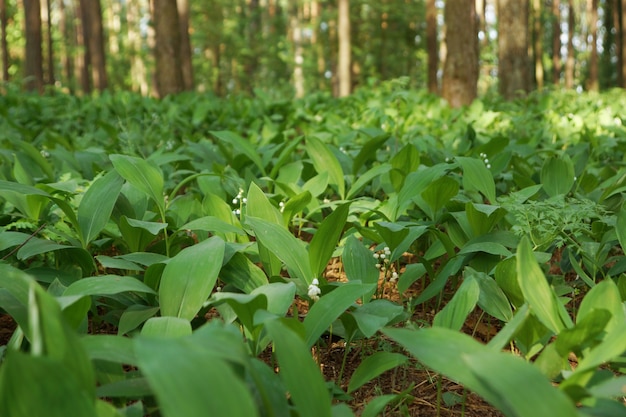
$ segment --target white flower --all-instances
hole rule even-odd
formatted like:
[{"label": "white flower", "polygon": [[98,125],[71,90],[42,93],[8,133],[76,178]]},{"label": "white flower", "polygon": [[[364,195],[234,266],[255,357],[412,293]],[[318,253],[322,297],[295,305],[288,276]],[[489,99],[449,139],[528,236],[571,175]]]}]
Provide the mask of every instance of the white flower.
[{"label": "white flower", "polygon": [[377,259],[380,257],[380,254],[376,253],[374,253],[373,256],[376,260]]},{"label": "white flower", "polygon": [[319,300],[321,293],[321,291],[319,287],[318,288],[319,283],[318,279],[314,278],[312,282],[308,287],[308,296],[314,301],[315,301]]},{"label": "white flower", "polygon": [[398,273],[394,271],[392,274],[391,279],[390,277],[390,282],[394,283],[395,282],[397,281],[398,277]]},{"label": "white flower", "polygon": [[319,282],[317,278],[315,278],[312,280],[312,284],[310,285],[319,286]]}]

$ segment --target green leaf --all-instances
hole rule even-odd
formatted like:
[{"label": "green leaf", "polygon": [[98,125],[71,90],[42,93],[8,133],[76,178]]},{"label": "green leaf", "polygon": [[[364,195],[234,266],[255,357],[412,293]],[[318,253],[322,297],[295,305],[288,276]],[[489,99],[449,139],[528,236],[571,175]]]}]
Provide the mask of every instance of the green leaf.
[{"label": "green leaf", "polygon": [[224,282],[232,285],[245,293],[249,293],[256,288],[260,287],[268,283],[268,280],[264,272],[244,255],[241,253],[235,253],[231,258],[227,264],[223,266],[220,275],[220,279]]},{"label": "green leaf", "polygon": [[359,329],[363,334],[367,338],[371,337],[383,327],[403,315],[403,307],[386,299],[375,299],[368,303],[361,305],[350,312],[356,323]]},{"label": "green leaf", "polygon": [[245,232],[240,228],[230,224],[216,217],[212,216],[204,216],[206,217],[199,218],[185,224],[178,230],[199,230],[212,232],[227,233],[234,233],[240,235],[245,235]]},{"label": "green leaf", "polygon": [[319,277],[324,271],[330,259],[341,236],[349,213],[350,203],[346,203],[339,206],[328,216],[324,219],[318,227],[309,245],[308,249],[312,271],[315,277]]},{"label": "green leaf", "polygon": [[467,157],[457,157],[456,159],[462,167],[463,171],[463,181],[462,179],[463,188],[468,191],[478,191],[484,195],[491,203],[495,203],[496,201],[495,183],[492,174],[482,161],[478,159]]},{"label": "green leaf", "polygon": [[518,283],[523,295],[531,310],[543,324],[555,334],[558,334],[565,327],[560,316],[556,296],[548,283],[535,258],[528,238],[524,236],[519,245],[517,251],[517,269]]},{"label": "green leaf", "polygon": [[166,338],[174,338],[186,336],[193,334],[190,322],[185,319],[177,317],[152,317],[145,322],[140,335],[144,336]]},{"label": "green leaf", "polygon": [[484,273],[476,271],[470,268],[466,268],[466,275],[470,275],[478,282],[480,289],[480,295],[478,301],[480,308],[488,314],[502,321],[507,322],[512,319],[513,315],[511,306],[506,296],[495,280]]},{"label": "green leaf", "polygon": [[573,164],[569,156],[565,152],[560,156],[553,156],[545,160],[541,170],[540,179],[544,189],[550,198],[559,195],[566,194],[571,190],[575,177]]},{"label": "green leaf", "polygon": [[429,217],[433,220],[435,219],[441,209],[454,197],[458,194],[460,186],[457,181],[447,176],[439,178],[427,186],[425,190],[421,192],[421,196],[428,205],[430,209]]},{"label": "green leaf", "polygon": [[344,174],[341,166],[338,160],[326,144],[316,137],[312,136],[306,139],[306,149],[307,153],[311,159],[317,173],[328,172],[329,176],[329,183],[337,187],[338,193],[341,199],[345,199],[345,189]]},{"label": "green leaf", "polygon": [[441,311],[436,314],[433,321],[433,326],[445,327],[456,330],[460,330],[469,314],[475,307],[480,295],[480,288],[476,280],[470,275],[468,275],[457,290],[452,298]]},{"label": "green leaf", "polygon": [[348,281],[360,281],[366,284],[373,284],[373,288],[370,293],[363,296],[363,302],[367,303],[375,291],[380,276],[380,272],[375,266],[376,262],[371,251],[365,247],[363,243],[352,234],[346,239],[344,248],[342,254],[342,261]]},{"label": "green leaf", "polygon": [[378,178],[385,174],[391,170],[391,164],[386,163],[379,165],[375,166],[367,171],[361,175],[359,175],[350,188],[347,193],[346,199],[350,200],[356,196],[369,182],[376,178]]},{"label": "green leaf", "polygon": [[156,293],[142,282],[135,278],[127,276],[107,275],[84,278],[71,284],[64,292],[64,296],[79,295],[111,295],[126,292],[138,292],[154,294]]},{"label": "green leaf", "polygon": [[257,166],[263,175],[266,176],[265,168],[256,148],[251,143],[235,133],[230,131],[211,131],[210,133],[218,139],[231,145],[236,152],[244,155]]},{"label": "green leaf", "polygon": [[93,182],[87,190],[82,199],[78,208],[77,215],[77,219],[82,241],[85,248],[99,234],[109,221],[118,196],[121,190],[123,183],[123,179],[115,171],[111,171],[104,176]]},{"label": "green leaf", "polygon": [[163,216],[165,212],[164,187],[163,174],[159,168],[153,164],[143,159],[126,155],[114,154],[109,157],[116,171],[127,181],[135,187],[150,197],[156,204]]},{"label": "green leaf", "polygon": [[162,275],[159,290],[159,297],[162,316],[180,317],[189,320],[193,319],[209,296],[214,286],[223,262],[225,247],[224,241],[218,237],[212,237],[200,243],[182,250],[166,265]]},{"label": "green leaf", "polygon": [[376,158],[376,153],[389,138],[390,134],[381,131],[378,135],[369,140],[363,145],[358,154],[353,160],[352,173],[353,175],[357,175],[358,172],[361,168],[368,160]]},{"label": "green leaf", "polygon": [[618,287],[612,279],[605,279],[590,290],[584,297],[578,309],[576,320],[577,322],[585,319],[590,314],[598,310],[605,310],[609,312],[611,317],[606,329],[609,333],[619,323],[625,320],[623,309],[623,305]]},{"label": "green leaf", "polygon": [[118,335],[124,335],[138,327],[147,320],[155,315],[159,311],[159,307],[152,307],[141,305],[134,305],[131,306],[123,312],[120,318],[118,328]]},{"label": "green leaf", "polygon": [[193,336],[167,339],[150,339],[142,337],[135,340],[135,348],[139,362],[139,368],[146,377],[155,394],[161,413],[166,417],[203,417],[208,415],[215,416],[258,416],[258,411],[244,381],[239,377],[225,360],[209,346],[203,345],[200,339]]},{"label": "green leaf", "polygon": [[486,400],[508,416],[525,417],[547,416],[572,417],[578,416],[576,408],[563,392],[552,386],[551,382],[533,365],[507,353],[495,352],[466,335],[446,328],[434,327],[420,330],[396,329],[386,329],[382,332],[399,343],[421,362],[430,368],[460,383]]},{"label": "green leaf", "polygon": [[380,351],[366,358],[362,361],[354,372],[350,380],[347,391],[348,393],[352,392],[383,373],[389,370],[407,363],[408,358],[402,354],[382,351]]},{"label": "green leaf", "polygon": [[[318,366],[313,360],[310,353],[310,346],[301,339],[288,325],[288,319],[275,319],[266,322],[266,327],[274,343],[274,349],[280,368],[280,375],[290,395],[293,402],[297,408],[300,416],[305,417],[331,417],[331,399],[324,380]],[[296,321],[293,326],[301,326]]]},{"label": "green leaf", "polygon": [[260,218],[246,216],[246,223],[253,231],[258,241],[283,262],[291,270],[295,273],[298,287],[300,292],[306,292],[307,287],[312,282],[314,275],[311,269],[308,253],[303,242],[296,238],[286,228],[279,225]]},{"label": "green leaf", "polygon": [[129,338],[111,335],[89,335],[83,336],[80,340],[82,346],[91,360],[101,360],[120,364],[133,365],[137,365],[137,359],[134,350],[133,340]]},{"label": "green leaf", "polygon": [[319,338],[343,312],[347,310],[360,297],[372,290],[374,284],[362,284],[358,282],[350,282],[341,284],[328,294],[323,294],[318,301],[313,304],[303,322],[306,332],[306,342],[309,347],[313,345]]}]

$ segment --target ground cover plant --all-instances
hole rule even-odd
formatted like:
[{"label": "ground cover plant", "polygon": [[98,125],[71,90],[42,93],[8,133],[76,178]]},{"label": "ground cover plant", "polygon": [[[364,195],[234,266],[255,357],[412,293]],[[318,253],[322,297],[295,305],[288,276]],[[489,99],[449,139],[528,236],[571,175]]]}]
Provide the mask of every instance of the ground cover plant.
[{"label": "ground cover plant", "polygon": [[[338,100],[319,94],[297,101],[184,94],[159,101],[124,93],[96,97],[32,96],[12,91],[0,98],[0,308],[17,326],[0,349],[0,416],[170,416],[239,415],[278,416],[471,415],[471,394],[491,403],[493,416],[623,416],[626,288],[625,121],[626,98],[619,91],[597,94],[543,92],[512,103],[488,97],[465,109],[451,109],[437,97],[405,89],[402,79]],[[436,387],[429,411],[420,410],[419,384]],[[332,351],[340,354],[332,373],[327,362]],[[431,378],[425,382],[411,378],[416,368]],[[447,381],[455,381],[463,390],[446,389]],[[364,398],[359,391],[373,386]]]}]

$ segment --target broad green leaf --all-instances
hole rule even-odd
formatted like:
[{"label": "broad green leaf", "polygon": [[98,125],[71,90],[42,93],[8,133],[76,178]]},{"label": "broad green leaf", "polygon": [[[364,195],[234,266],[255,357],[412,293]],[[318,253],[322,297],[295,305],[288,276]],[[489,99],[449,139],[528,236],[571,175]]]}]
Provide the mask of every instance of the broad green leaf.
[{"label": "broad green leaf", "polygon": [[[396,329],[386,329],[382,332],[399,343],[421,362],[430,368],[460,383],[486,400],[508,416],[525,417],[547,416],[572,417],[578,416],[575,405],[559,390],[533,365],[507,353],[496,352],[462,333],[444,328],[434,327],[420,330]],[[520,389],[522,383],[525,389]]]},{"label": "broad green leaf", "polygon": [[127,221],[130,226],[143,229],[153,235],[157,235],[159,233],[163,230],[167,228],[168,224],[167,223],[155,222],[144,221],[130,218],[126,218]]},{"label": "broad green leaf", "polygon": [[184,249],[171,259],[163,271],[159,288],[159,299],[162,315],[183,318],[189,320],[193,319],[211,293],[216,281],[223,262],[225,247],[224,241],[218,237],[212,237],[200,243]]},{"label": "broad green leaf", "polygon": [[430,211],[428,214],[431,220],[435,220],[440,210],[454,197],[458,194],[460,186],[457,181],[447,176],[439,178],[426,187],[423,192],[422,190],[421,196],[428,205]]},{"label": "broad green leaf", "polygon": [[390,162],[393,168],[393,169],[390,173],[390,177],[393,188],[397,191],[402,187],[405,179],[408,174],[417,170],[420,163],[420,155],[414,144],[407,144],[392,157]]},{"label": "broad green leaf", "polygon": [[51,240],[33,237],[27,242],[18,250],[17,255],[18,259],[23,260],[28,259],[34,256],[63,249],[73,248],[73,246],[57,243]]},{"label": "broad green leaf", "polygon": [[481,309],[488,314],[504,322],[507,322],[513,318],[513,312],[511,306],[506,296],[495,280],[484,273],[476,271],[470,268],[466,268],[466,274],[471,276],[478,282],[480,289],[480,295],[478,300],[478,304]]},{"label": "broad green leaf", "polygon": [[493,228],[505,215],[506,211],[498,206],[479,204],[469,202],[465,205],[468,222],[473,232],[475,237],[484,235],[490,232]]},{"label": "broad green leaf", "polygon": [[413,203],[415,199],[421,198],[421,194],[428,186],[431,183],[445,174],[450,168],[447,164],[439,164],[417,170],[408,174],[405,179],[402,187],[398,193],[397,203],[393,209],[392,217],[391,220],[394,221]]},{"label": "broad green leaf", "polygon": [[146,377],[155,394],[160,410],[165,417],[203,417],[208,415],[215,416],[258,416],[257,408],[245,383],[221,356],[192,336],[168,339],[150,339],[142,337],[135,340],[135,348],[139,362],[139,368]]},{"label": "broad green leaf", "polygon": [[596,340],[604,331],[612,317],[611,313],[607,310],[603,309],[594,309],[586,313],[584,317],[581,317],[573,328],[568,328],[561,331],[558,336],[555,343],[556,348],[561,357],[566,358],[570,352],[574,352],[580,354],[583,350],[596,344]]},{"label": "broad green leaf", "polygon": [[462,179],[463,188],[468,191],[477,191],[483,194],[491,203],[495,203],[496,201],[495,183],[492,174],[482,161],[478,159],[467,157],[457,157],[456,159],[462,167],[463,171],[463,181]]},{"label": "broad green leaf", "polygon": [[527,304],[524,304],[516,311],[512,319],[489,341],[488,346],[496,351],[500,351],[510,342],[529,316],[530,312]]},{"label": "broad green leaf", "polygon": [[93,182],[87,190],[80,203],[77,213],[77,219],[82,240],[85,248],[99,234],[109,221],[115,204],[123,184],[123,178],[118,175],[116,171],[112,171]]},{"label": "broad green leaf", "polygon": [[40,189],[33,186],[21,184],[16,182],[8,181],[4,180],[0,180],[0,191],[8,191],[13,192],[19,195],[37,195],[45,197],[51,197],[50,194]]},{"label": "broad green leaf", "polygon": [[381,351],[369,356],[362,361],[352,375],[349,383],[347,392],[350,393],[377,377],[386,371],[405,364],[409,359],[403,354]]},{"label": "broad green leaf", "polygon": [[367,338],[371,337],[383,327],[402,316],[404,311],[402,306],[385,299],[376,299],[362,305],[350,312],[355,321],[358,328],[363,334]]},{"label": "broad green leaf", "polygon": [[216,217],[212,216],[207,216],[190,221],[178,229],[180,230],[199,230],[212,232],[227,233],[233,233],[241,235],[245,235],[245,232],[240,228],[226,222]]},{"label": "broad green leaf", "polygon": [[127,181],[135,187],[150,197],[155,203],[163,216],[165,212],[164,185],[163,174],[159,168],[146,160],[126,155],[114,154],[109,157],[116,171]]},{"label": "broad green leaf", "polygon": [[363,302],[367,303],[376,290],[376,286],[380,276],[380,271],[375,267],[376,261],[373,256],[373,252],[366,248],[362,242],[352,235],[346,239],[344,248],[342,254],[342,261],[348,281],[359,281],[368,284],[374,284],[371,292],[363,297]]},{"label": "broad green leaf", "polygon": [[377,165],[367,171],[361,175],[359,175],[350,188],[347,193],[346,199],[350,200],[356,196],[366,185],[374,179],[380,177],[390,171],[391,165],[387,163],[383,163],[385,164]]},{"label": "broad green leaf", "polygon": [[192,334],[192,330],[190,322],[185,319],[177,317],[152,317],[146,321],[142,328],[141,335],[149,337],[172,338],[187,336]]},{"label": "broad green leaf", "polygon": [[622,249],[626,251],[626,204],[623,204],[617,216],[616,221],[616,225],[615,230],[620,244]]},{"label": "broad green leaf", "polygon": [[2,231],[0,234],[0,251],[3,251],[7,249],[12,247],[21,245],[25,243],[31,236],[31,235],[24,233],[20,232],[8,231]]},{"label": "broad green leaf", "polygon": [[495,280],[499,286],[507,296],[513,305],[518,307],[524,305],[524,297],[518,282],[516,269],[517,267],[517,261],[515,257],[512,257],[499,262],[495,269]]},{"label": "broad green leaf", "polygon": [[[91,392],[86,386],[86,382],[77,376],[62,360],[44,356],[31,356],[21,352],[10,350],[0,368],[0,416],[21,417],[44,416],[51,417],[87,417],[96,415],[95,404],[95,392]],[[95,380],[88,383],[93,386]]]},{"label": "broad green leaf", "polygon": [[559,195],[568,193],[574,183],[574,166],[569,156],[564,152],[561,156],[553,156],[545,160],[541,170],[540,179],[544,189],[550,198]]},{"label": "broad green leaf", "polygon": [[156,293],[142,282],[135,278],[127,276],[107,275],[84,278],[70,285],[64,292],[64,296],[79,295],[109,295],[118,294],[124,292],[138,292],[154,294]]},{"label": "broad green leaf", "polygon": [[623,305],[618,287],[612,279],[605,279],[590,290],[584,297],[579,307],[577,314],[576,321],[584,320],[588,315],[598,310],[605,310],[609,312],[611,316],[610,322],[607,325],[606,331],[609,332],[619,323],[625,321]]},{"label": "broad green leaf", "polygon": [[315,170],[319,173],[328,172],[329,176],[329,183],[337,187],[338,193],[341,199],[345,199],[345,189],[344,174],[341,165],[335,156],[328,147],[318,138],[314,136],[311,136],[306,139],[306,150],[313,163]]},{"label": "broad green leaf", "polygon": [[390,137],[390,134],[380,131],[378,135],[364,143],[357,156],[353,159],[352,174],[357,175],[362,166],[369,160],[376,158],[376,153]]},{"label": "broad green leaf", "polygon": [[433,322],[433,326],[445,327],[455,330],[460,330],[468,316],[475,307],[480,295],[480,288],[476,280],[470,275],[466,275],[465,279],[455,293],[452,299],[448,302],[444,308],[435,315]]},{"label": "broad green leaf", "polygon": [[124,311],[120,317],[117,334],[121,336],[135,329],[147,320],[155,315],[159,311],[159,307],[152,307],[141,305],[133,305]]},{"label": "broad green leaf", "polygon": [[414,302],[414,306],[426,301],[440,293],[442,291],[450,277],[458,273],[462,266],[465,264],[467,255],[460,255],[462,256],[457,256],[448,261],[442,269],[438,272],[436,277],[418,297]]},{"label": "broad green leaf", "polygon": [[105,268],[110,268],[123,270],[136,271],[143,271],[144,268],[128,260],[123,259],[119,258],[114,258],[107,256],[103,255],[99,255],[95,257],[100,264]]},{"label": "broad green leaf", "polygon": [[295,273],[298,287],[300,292],[305,292],[308,285],[312,282],[314,275],[311,269],[308,253],[303,242],[295,237],[284,227],[260,218],[248,216],[246,220],[247,225],[252,229],[258,241],[283,262],[291,270]]},{"label": "broad green leaf", "polygon": [[[265,325],[274,343],[274,351],[280,367],[280,375],[301,417],[331,417],[331,399],[324,380],[318,366],[313,360],[310,353],[310,346],[295,332],[288,325],[287,319],[268,320]],[[298,322],[293,325],[300,325]]]},{"label": "broad green leaf", "polygon": [[354,304],[357,299],[372,290],[374,284],[362,284],[359,282],[349,282],[341,284],[327,295],[323,293],[318,301],[313,304],[303,322],[306,330],[306,343],[310,348],[341,314]]},{"label": "broad green leaf", "polygon": [[393,394],[388,394],[386,395],[378,396],[371,399],[364,408],[361,414],[361,417],[376,417],[381,415],[387,405],[397,399],[399,395]]},{"label": "broad green leaf", "polygon": [[232,285],[245,293],[250,293],[252,290],[268,283],[268,279],[264,272],[247,257],[240,253],[235,253],[228,262],[228,263],[223,266],[220,273],[220,279],[224,282]]},{"label": "broad green leaf", "polygon": [[309,245],[308,249],[312,271],[315,277],[319,277],[324,271],[328,263],[343,232],[350,208],[350,202],[339,206],[328,216],[324,219],[318,227]]},{"label": "broad green leaf", "polygon": [[101,360],[120,364],[133,365],[137,365],[137,359],[134,350],[133,340],[129,338],[111,335],[85,335],[80,340],[81,344],[91,360]]},{"label": "broad green leaf", "polygon": [[231,145],[236,153],[240,153],[244,155],[257,166],[263,175],[266,176],[265,168],[256,148],[249,142],[251,141],[245,139],[233,132],[229,131],[211,131],[210,133],[218,139]]},{"label": "broad green leaf", "polygon": [[565,327],[560,316],[557,298],[552,289],[549,285],[535,258],[528,238],[526,236],[522,238],[517,250],[517,269],[518,282],[524,298],[529,305],[531,310],[544,325],[557,335]]}]

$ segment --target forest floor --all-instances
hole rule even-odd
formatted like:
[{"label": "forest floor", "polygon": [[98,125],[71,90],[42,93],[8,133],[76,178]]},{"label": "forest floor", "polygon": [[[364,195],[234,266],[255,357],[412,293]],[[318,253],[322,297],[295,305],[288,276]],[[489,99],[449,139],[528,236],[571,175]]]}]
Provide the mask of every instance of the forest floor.
[{"label": "forest floor", "polygon": [[[351,398],[343,399],[358,416],[372,398],[383,395],[405,393],[399,402],[390,404],[382,415],[387,416],[404,416],[443,417],[463,416],[468,417],[500,417],[504,415],[476,395],[465,390],[463,386],[456,383],[425,368],[412,358],[408,364],[388,371],[351,393]],[[358,341],[347,347],[344,340],[325,339],[312,353],[327,381],[333,381],[345,391],[353,374],[363,359],[380,350],[402,351],[403,350],[380,334],[369,339]],[[499,330],[481,321],[481,311],[475,311],[468,319],[462,331],[486,343]],[[0,346],[7,345],[16,327],[16,322],[7,314],[0,316]],[[326,269],[326,276],[329,281],[342,281],[346,279],[339,259],[333,259]],[[431,323],[435,313],[434,309],[429,310],[420,306],[413,313],[411,319],[412,323]],[[381,280],[380,289],[384,289],[385,298],[399,303],[403,302],[395,286]],[[103,323],[99,326],[89,326],[90,333],[107,334],[117,334],[117,329],[109,324]],[[298,310],[301,315],[305,315],[309,304],[297,298]],[[404,296],[414,295],[418,293],[417,289],[410,288]],[[269,353],[261,358],[271,361]]]}]

